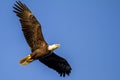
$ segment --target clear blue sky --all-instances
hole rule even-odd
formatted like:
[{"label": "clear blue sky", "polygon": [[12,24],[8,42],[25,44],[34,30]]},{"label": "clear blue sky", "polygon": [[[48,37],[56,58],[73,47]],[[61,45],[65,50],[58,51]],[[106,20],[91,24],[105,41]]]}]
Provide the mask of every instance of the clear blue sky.
[{"label": "clear blue sky", "polygon": [[20,24],[17,17],[16,16],[13,12],[13,8],[12,7],[16,0],[1,0],[0,3],[0,25],[1,23],[0,30],[0,80],[120,80],[120,1],[118,0],[20,0],[28,6],[40,22],[41,22],[44,35],[44,36],[46,40],[49,44],[57,43],[61,43],[61,47],[55,51],[57,54],[67,59],[68,61],[71,65],[73,70],[72,71],[71,75],[68,77],[63,78],[59,76],[56,72],[43,65],[43,64],[38,61],[36,61],[25,67],[23,67],[18,64],[19,60],[30,53],[30,50],[24,38],[22,33]]}]

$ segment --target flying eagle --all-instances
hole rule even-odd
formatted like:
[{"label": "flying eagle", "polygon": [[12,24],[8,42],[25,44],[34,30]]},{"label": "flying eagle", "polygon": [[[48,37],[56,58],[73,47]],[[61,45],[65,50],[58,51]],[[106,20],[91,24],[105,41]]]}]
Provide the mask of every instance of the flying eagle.
[{"label": "flying eagle", "polygon": [[51,68],[57,71],[60,75],[61,76],[65,77],[66,73],[68,76],[71,72],[71,68],[68,62],[63,58],[55,54],[53,51],[59,47],[61,45],[59,44],[48,45],[48,44],[45,40],[42,33],[41,26],[41,25],[35,17],[30,10],[26,5],[19,1],[16,1],[16,2],[13,7],[15,9],[13,10],[19,18],[19,20],[21,24],[23,33],[26,40],[29,46],[30,46],[31,52],[29,55],[22,59],[21,59],[19,63],[24,66],[36,60],[38,60],[50,68]]}]

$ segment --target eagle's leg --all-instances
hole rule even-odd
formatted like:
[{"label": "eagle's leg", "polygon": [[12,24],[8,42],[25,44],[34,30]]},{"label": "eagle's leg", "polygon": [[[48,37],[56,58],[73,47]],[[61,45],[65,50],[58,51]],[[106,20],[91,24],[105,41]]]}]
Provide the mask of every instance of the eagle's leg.
[{"label": "eagle's leg", "polygon": [[25,58],[21,59],[19,63],[24,66],[32,62],[33,61],[34,61],[31,57],[31,55],[26,56]]}]

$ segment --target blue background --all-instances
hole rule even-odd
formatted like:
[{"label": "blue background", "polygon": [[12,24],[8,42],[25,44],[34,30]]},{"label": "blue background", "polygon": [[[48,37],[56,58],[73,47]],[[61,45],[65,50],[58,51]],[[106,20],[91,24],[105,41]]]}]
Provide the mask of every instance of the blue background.
[{"label": "blue background", "polygon": [[41,23],[44,36],[46,40],[49,44],[57,43],[61,43],[61,47],[55,51],[57,54],[67,59],[68,61],[71,65],[73,70],[72,71],[71,75],[64,78],[60,77],[59,76],[56,72],[51,69],[48,68],[44,65],[38,61],[36,61],[24,67],[19,65],[18,63],[20,59],[24,57],[30,53],[30,49],[25,40],[22,33],[20,24],[17,17],[16,16],[13,12],[13,8],[12,7],[16,0],[1,0],[0,3],[0,80],[55,80],[120,80],[120,1],[118,0],[20,0],[24,3],[30,8],[33,13]]}]

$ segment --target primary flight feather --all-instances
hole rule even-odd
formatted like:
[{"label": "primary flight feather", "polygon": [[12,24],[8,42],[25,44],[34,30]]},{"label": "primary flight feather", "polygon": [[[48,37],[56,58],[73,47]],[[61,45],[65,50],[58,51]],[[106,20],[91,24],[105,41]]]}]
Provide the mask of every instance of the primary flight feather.
[{"label": "primary flight feather", "polygon": [[56,49],[61,45],[59,44],[48,45],[48,44],[45,40],[42,33],[41,26],[41,25],[37,20],[30,10],[26,5],[19,1],[15,1],[17,2],[15,3],[13,9],[14,7],[14,11],[19,18],[19,20],[21,24],[23,33],[26,40],[29,46],[30,46],[31,52],[29,55],[24,58],[20,60],[20,64],[22,65],[26,65],[34,61],[34,60],[38,60],[50,68],[51,68],[57,71],[60,75],[61,76],[65,76],[67,74],[68,76],[71,72],[71,68],[68,62],[63,58],[57,55],[52,51]]}]

